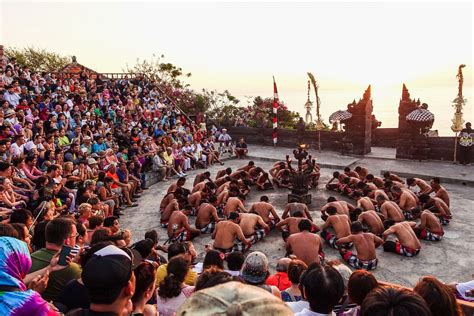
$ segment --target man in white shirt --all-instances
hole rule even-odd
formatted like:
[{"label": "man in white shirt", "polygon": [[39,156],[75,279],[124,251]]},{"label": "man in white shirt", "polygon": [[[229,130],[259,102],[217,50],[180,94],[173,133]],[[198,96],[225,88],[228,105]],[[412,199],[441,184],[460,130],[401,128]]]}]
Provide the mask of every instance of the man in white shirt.
[{"label": "man in white shirt", "polygon": [[20,98],[20,96],[14,91],[14,87],[13,86],[9,86],[7,91],[4,93],[3,98],[4,100],[9,102],[11,105],[15,107],[18,106]]},{"label": "man in white shirt", "polygon": [[14,139],[15,142],[11,145],[11,149],[14,157],[18,157],[24,155],[24,147],[25,141],[24,136],[20,134],[21,135],[16,135]]}]

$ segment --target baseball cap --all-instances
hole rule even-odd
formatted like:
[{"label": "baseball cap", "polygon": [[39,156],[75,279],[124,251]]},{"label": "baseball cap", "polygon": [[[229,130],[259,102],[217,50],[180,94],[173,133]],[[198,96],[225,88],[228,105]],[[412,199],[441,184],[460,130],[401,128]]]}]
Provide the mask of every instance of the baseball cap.
[{"label": "baseball cap", "polygon": [[268,270],[268,259],[264,253],[256,251],[249,254],[245,260],[242,271],[242,276],[245,281],[252,284],[257,284],[261,283],[266,279]]},{"label": "baseball cap", "polygon": [[88,165],[98,164],[97,163],[97,161],[93,158],[88,158]]},{"label": "baseball cap", "polygon": [[128,249],[121,249],[113,245],[109,245],[95,252],[87,262],[83,268],[81,277],[89,293],[92,302],[107,300],[110,298],[116,298],[122,289],[129,281],[132,275],[133,267],[133,253]]},{"label": "baseball cap", "polygon": [[291,309],[282,301],[267,291],[257,287],[238,282],[232,281],[202,290],[196,292],[183,303],[176,313],[176,315],[240,315],[244,316],[251,315],[293,315]]}]

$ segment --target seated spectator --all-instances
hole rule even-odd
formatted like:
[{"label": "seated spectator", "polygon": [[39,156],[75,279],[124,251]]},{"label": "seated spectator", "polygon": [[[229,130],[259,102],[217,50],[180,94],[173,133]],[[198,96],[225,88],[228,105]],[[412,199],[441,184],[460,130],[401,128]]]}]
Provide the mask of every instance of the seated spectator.
[{"label": "seated spectator", "polygon": [[229,273],[225,272],[218,268],[214,266],[212,266],[201,273],[196,281],[195,292],[203,289],[215,286],[219,284],[230,282],[235,280],[235,277],[231,276]]},{"label": "seated spectator", "polygon": [[[175,257],[179,256],[183,257],[187,260],[189,264],[193,262],[193,258],[197,255],[196,254],[194,247],[192,243],[184,242],[172,243],[174,244],[169,245],[168,250],[168,261]],[[158,286],[164,279],[168,275],[167,268],[167,264],[163,264],[157,269],[156,282]],[[198,274],[191,269],[189,269],[186,274],[185,278],[184,283],[188,285],[194,285]]]},{"label": "seated spectator", "polygon": [[358,306],[352,308],[348,311],[344,312],[344,316],[356,316],[360,314],[360,307],[362,303],[365,298],[371,291],[379,286],[377,281],[373,274],[367,271],[361,269],[353,272],[349,279],[348,286],[348,293],[350,302],[354,303]]},{"label": "seated spectator", "polygon": [[271,293],[276,297],[281,298],[280,291],[276,286],[266,285],[265,281],[267,278],[269,273],[268,260],[265,254],[258,251],[254,251],[247,255],[242,269],[242,273],[241,277],[245,283],[261,288]]},{"label": "seated spectator", "polygon": [[0,237],[0,249],[3,249],[0,253],[0,279],[1,295],[0,314],[5,315],[59,315],[50,306],[47,301],[42,298],[38,292],[27,288],[23,281],[31,266],[31,260],[28,249],[25,243],[15,238],[9,237]]},{"label": "seated spectator", "polygon": [[146,303],[151,299],[155,292],[155,271],[156,269],[154,265],[148,262],[142,262],[134,269],[134,273],[136,281],[135,284],[135,290],[131,300],[133,304],[133,309],[132,314],[136,315],[141,314],[145,316],[153,316],[157,315],[157,310],[156,306]]},{"label": "seated spectator", "polygon": [[253,286],[243,284],[239,282],[226,282],[226,283],[201,290],[196,292],[189,298],[185,302],[179,309],[176,314],[180,316],[197,314],[208,315],[292,315],[291,310],[280,300],[266,291],[257,288]]},{"label": "seated spectator", "polygon": [[328,265],[323,264],[313,263],[308,268],[301,277],[300,282],[303,298],[309,302],[309,309],[306,308],[300,312],[294,314],[299,316],[308,315],[332,315],[334,307],[339,303],[344,293],[344,285],[342,277],[337,271],[337,270]]},{"label": "seated spectator", "polygon": [[236,143],[235,148],[235,155],[238,157],[236,158],[242,159],[246,158],[248,151],[247,145],[244,140],[245,139],[241,137],[239,140],[240,141]]},{"label": "seated spectator", "polygon": [[365,316],[393,315],[402,316],[430,316],[432,315],[426,303],[421,296],[407,289],[398,289],[390,287],[377,287],[368,294],[362,303],[360,315]]},{"label": "seated spectator", "polygon": [[245,258],[242,252],[238,251],[233,252],[226,255],[227,268],[228,269],[224,271],[228,273],[231,275],[236,277],[240,277],[241,275],[241,270],[243,266],[245,259]]},{"label": "seated spectator", "polygon": [[189,263],[183,256],[177,256],[170,259],[167,265],[167,275],[159,285],[157,299],[158,311],[161,316],[173,316],[177,310],[194,291],[194,286],[185,285],[184,281],[189,267]]},{"label": "seated spectator", "polygon": [[290,283],[291,281],[291,286],[285,290],[281,291],[281,296],[283,301],[288,302],[296,302],[302,300],[302,294],[300,288],[300,278],[301,276],[307,268],[307,265],[303,261],[296,259],[290,260],[288,267],[287,272]]},{"label": "seated spectator", "polygon": [[451,291],[448,286],[442,283],[434,277],[430,276],[426,276],[421,279],[416,285],[413,290],[414,292],[419,294],[423,298],[427,304],[433,316],[459,316],[463,314],[456,300],[455,295]]},{"label": "seated spectator", "polygon": [[289,258],[280,258],[277,263],[276,270],[277,272],[273,275],[269,276],[266,281],[266,284],[269,285],[275,286],[281,291],[283,291],[288,288],[292,285],[291,281],[290,281],[287,273],[289,264],[292,260]]},{"label": "seated spectator", "polygon": [[[95,252],[83,267],[82,280],[89,293],[90,303],[90,312],[95,313],[107,313],[123,315],[124,311],[131,312],[128,305],[134,293],[136,279],[134,274],[133,255],[128,249],[121,250],[115,246],[109,245]],[[68,315],[84,315],[84,311],[79,311]]]},{"label": "seated spectator", "polygon": [[[45,247],[35,252],[31,255],[32,261],[30,272],[34,272],[47,266],[55,254],[60,251],[63,245],[66,245],[74,248],[77,236],[77,232],[75,224],[71,219],[60,217],[48,222],[45,233],[46,241]],[[52,272],[49,277],[49,281],[45,290],[42,294],[43,298],[48,301],[52,301],[56,300],[60,292],[69,281],[79,278],[81,274],[81,268],[76,263],[72,263],[64,270]]]}]

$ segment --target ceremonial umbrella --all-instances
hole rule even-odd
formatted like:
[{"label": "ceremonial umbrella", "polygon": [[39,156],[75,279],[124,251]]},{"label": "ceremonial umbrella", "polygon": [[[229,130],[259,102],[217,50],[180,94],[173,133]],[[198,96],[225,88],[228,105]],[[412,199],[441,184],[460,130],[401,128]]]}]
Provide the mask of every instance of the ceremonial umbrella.
[{"label": "ceremonial umbrella", "polygon": [[352,116],[353,115],[349,112],[345,110],[338,110],[330,115],[329,117],[329,121],[332,123],[339,121],[341,122],[350,119]]},{"label": "ceremonial umbrella", "polygon": [[433,122],[434,120],[434,114],[429,111],[425,109],[419,108],[409,113],[406,117],[407,122],[420,123]]}]

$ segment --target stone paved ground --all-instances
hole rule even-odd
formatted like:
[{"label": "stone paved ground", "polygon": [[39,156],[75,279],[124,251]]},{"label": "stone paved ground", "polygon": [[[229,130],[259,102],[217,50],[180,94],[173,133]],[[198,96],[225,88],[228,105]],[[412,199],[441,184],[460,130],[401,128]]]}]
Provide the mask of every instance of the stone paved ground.
[{"label": "stone paved ground", "polygon": [[[448,184],[446,186],[451,196],[454,219],[446,229],[445,238],[440,243],[427,242],[423,241],[421,253],[416,258],[407,258],[392,254],[385,253],[378,248],[379,266],[375,272],[376,277],[383,280],[409,286],[413,286],[422,275],[433,275],[446,282],[470,280],[474,270],[474,256],[472,255],[474,240],[472,225],[474,221],[472,214],[474,208],[472,188],[460,185]],[[127,214],[121,218],[121,226],[131,228],[134,235],[134,241],[142,239],[146,230],[155,229],[159,231],[161,244],[167,239],[166,231],[159,226],[159,204],[171,182],[161,182],[150,187],[139,201],[140,207],[127,210]],[[257,250],[265,252],[270,260],[273,270],[276,260],[285,254],[284,244],[278,232],[273,230],[265,239],[253,246],[251,250]],[[318,189],[312,191],[313,201],[310,207],[313,217],[320,226],[321,222],[319,209],[330,194],[324,187],[334,169],[324,168],[321,171],[321,181]],[[287,195],[288,191],[279,189],[265,192],[280,214],[286,204]],[[209,234],[195,238],[194,242],[202,260],[204,254],[204,245],[211,242]],[[343,165],[346,161],[352,164],[350,157],[343,157],[339,158],[333,154],[325,156],[328,163]],[[253,190],[245,203],[246,207],[258,200],[263,193]],[[236,168],[247,163],[247,160],[234,160],[227,161],[224,167]],[[329,260],[339,258],[338,252],[326,246],[324,250]],[[290,149],[276,149],[271,158],[276,159],[290,153]],[[268,171],[273,162],[268,160],[256,163]],[[190,188],[197,172],[191,171],[188,176],[189,180],[185,187]],[[209,169],[213,177],[222,166],[214,166]],[[384,162],[373,163],[375,171],[382,166]],[[194,224],[194,217],[190,220]]]}]

